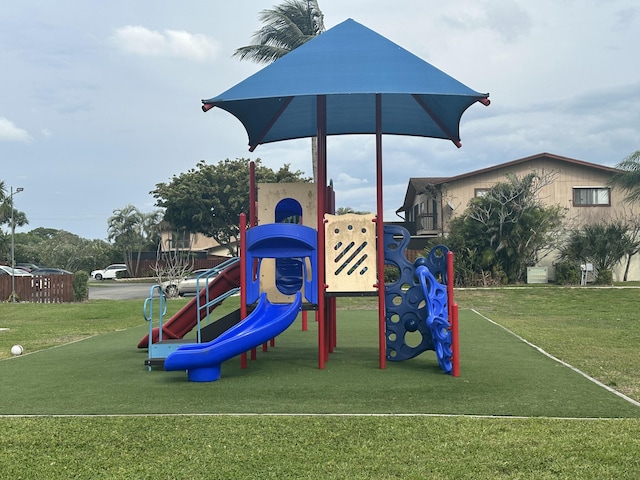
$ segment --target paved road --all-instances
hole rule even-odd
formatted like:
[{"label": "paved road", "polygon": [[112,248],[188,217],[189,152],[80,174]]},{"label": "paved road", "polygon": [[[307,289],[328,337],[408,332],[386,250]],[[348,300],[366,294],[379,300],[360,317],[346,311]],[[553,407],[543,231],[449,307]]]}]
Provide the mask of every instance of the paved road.
[{"label": "paved road", "polygon": [[90,283],[89,288],[89,299],[109,299],[116,300],[139,299],[144,299],[149,297],[150,289],[153,283],[139,283],[119,282],[108,280],[97,283]]}]

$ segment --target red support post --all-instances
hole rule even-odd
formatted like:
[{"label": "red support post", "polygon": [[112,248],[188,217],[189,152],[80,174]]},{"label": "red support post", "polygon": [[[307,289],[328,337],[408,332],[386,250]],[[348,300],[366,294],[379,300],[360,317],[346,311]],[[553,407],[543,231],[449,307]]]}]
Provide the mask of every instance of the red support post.
[{"label": "red support post", "polygon": [[455,302],[454,297],[454,254],[450,250],[447,254],[447,296],[448,314],[450,325],[452,341],[452,375],[455,377],[459,377],[460,373],[459,358],[459,347],[458,324],[458,306]]},{"label": "red support post", "polygon": [[326,323],[325,304],[325,236],[324,225],[325,195],[326,175],[326,137],[327,133],[326,128],[326,95],[317,95],[317,125],[318,159],[317,198],[317,230],[318,246],[317,244],[318,266],[318,311],[317,315],[318,323],[318,367],[323,370],[328,355],[327,351],[325,321]]},{"label": "red support post", "polygon": [[[241,212],[240,217],[240,267],[241,271],[240,276],[240,316],[241,320],[247,317],[246,291],[247,293],[246,262],[246,214]],[[246,352],[241,354],[241,369],[247,369],[247,357]]]},{"label": "red support post", "polygon": [[460,367],[459,346],[458,323],[458,305],[454,303],[453,308],[453,318],[451,323],[452,329],[452,350],[453,354],[452,363],[452,373],[454,377],[460,377]]},{"label": "red support post", "polygon": [[385,309],[384,262],[384,232],[383,209],[383,187],[382,164],[382,99],[380,94],[376,94],[376,184],[377,215],[376,220],[377,244],[377,249],[378,303],[379,331],[379,365],[381,369],[386,369],[386,332]]}]

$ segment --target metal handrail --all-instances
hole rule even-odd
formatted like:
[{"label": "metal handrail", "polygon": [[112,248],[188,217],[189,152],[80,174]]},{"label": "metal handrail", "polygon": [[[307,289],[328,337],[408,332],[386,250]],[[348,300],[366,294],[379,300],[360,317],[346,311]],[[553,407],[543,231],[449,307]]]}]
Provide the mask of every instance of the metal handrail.
[{"label": "metal handrail", "polygon": [[[213,299],[210,299],[209,294],[209,279],[212,277],[218,276],[221,272],[230,266],[235,264],[240,261],[239,257],[232,257],[219,265],[214,267],[199,275],[196,279],[196,301],[197,313],[196,317],[197,321],[197,342],[201,344],[201,311],[206,308],[206,313],[207,323],[209,323],[209,307],[218,303],[235,294],[240,291],[240,288],[233,288],[227,292]],[[201,279],[205,279],[206,283],[205,296],[205,303],[201,305],[200,282]]]},{"label": "metal handrail", "polygon": [[162,328],[163,318],[167,311],[167,299],[160,285],[152,285],[150,288],[150,293],[148,298],[144,300],[143,309],[143,316],[145,320],[149,322],[149,340],[148,338],[149,352],[153,339],[153,309],[154,291],[157,289],[159,293],[158,297],[159,301],[158,308],[159,306],[159,334],[158,341],[162,341]]}]

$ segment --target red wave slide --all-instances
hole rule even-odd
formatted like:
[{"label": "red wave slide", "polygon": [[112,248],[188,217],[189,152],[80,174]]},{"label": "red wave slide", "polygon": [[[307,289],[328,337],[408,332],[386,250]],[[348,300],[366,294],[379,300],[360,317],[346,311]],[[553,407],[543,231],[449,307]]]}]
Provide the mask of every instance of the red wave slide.
[{"label": "red wave slide", "polygon": [[[176,314],[163,324],[162,329],[162,333],[163,339],[181,339],[197,325],[197,297],[195,297],[180,310]],[[214,299],[232,289],[240,286],[240,262],[236,262],[225,269],[208,284],[209,299]],[[149,340],[149,333],[138,344],[138,348],[148,348]],[[159,336],[159,328],[155,327],[152,331],[152,339],[153,343],[158,342]],[[206,300],[206,290],[202,289],[199,293],[201,304],[204,304]],[[203,309],[200,313],[200,320],[206,316],[207,312]],[[216,308],[219,304],[210,307],[209,312]]]}]

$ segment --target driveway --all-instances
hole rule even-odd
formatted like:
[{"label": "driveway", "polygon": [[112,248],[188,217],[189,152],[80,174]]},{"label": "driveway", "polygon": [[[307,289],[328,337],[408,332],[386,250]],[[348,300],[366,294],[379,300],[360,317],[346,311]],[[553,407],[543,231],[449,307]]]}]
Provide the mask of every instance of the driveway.
[{"label": "driveway", "polygon": [[89,287],[89,300],[100,299],[118,300],[141,299],[145,299],[149,297],[151,287],[155,283],[119,282],[108,280],[100,282],[90,282]]}]

